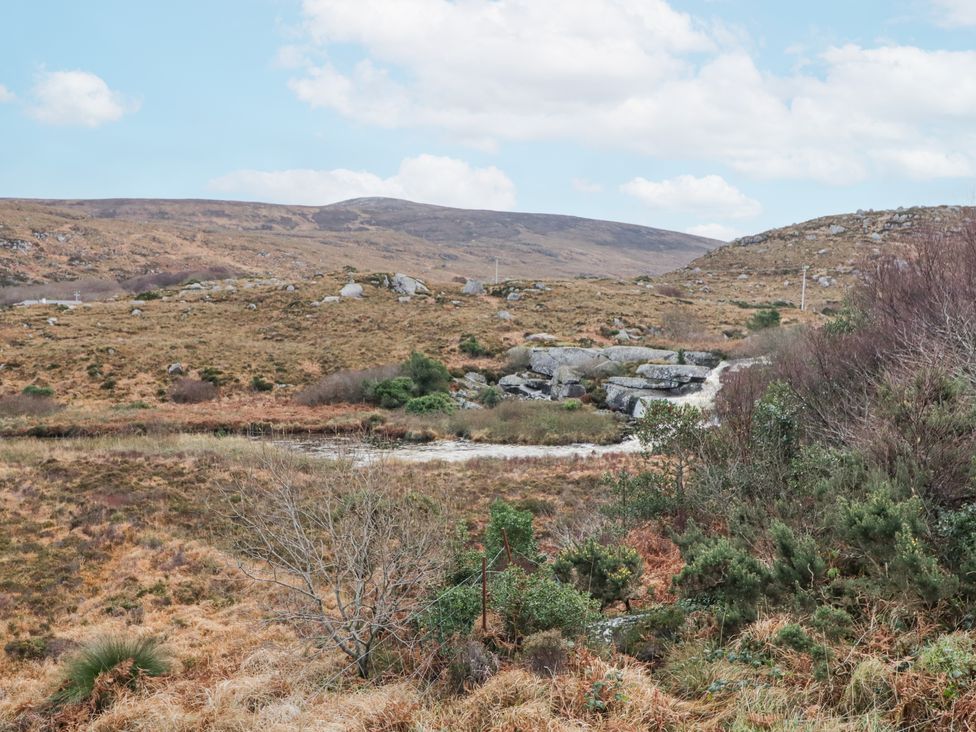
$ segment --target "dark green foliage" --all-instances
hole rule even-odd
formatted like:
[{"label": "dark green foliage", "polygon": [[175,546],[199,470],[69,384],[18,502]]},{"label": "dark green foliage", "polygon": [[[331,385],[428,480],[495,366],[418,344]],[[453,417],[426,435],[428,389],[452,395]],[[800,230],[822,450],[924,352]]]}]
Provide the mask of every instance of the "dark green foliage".
[{"label": "dark green foliage", "polygon": [[493,609],[500,615],[509,638],[517,640],[538,632],[556,629],[568,637],[580,635],[596,614],[597,602],[568,584],[564,584],[541,572],[529,574],[519,567],[511,566],[494,577],[491,586],[491,601]]},{"label": "dark green foliage", "polygon": [[768,569],[747,551],[735,546],[725,536],[703,540],[698,539],[681,546],[686,565],[674,579],[674,583],[681,596],[697,603],[711,608],[727,630],[731,630],[755,619],[757,615],[757,608],[768,580]]},{"label": "dark green foliage", "polygon": [[[65,668],[63,685],[54,697],[54,701],[61,704],[82,702],[90,699],[95,691],[95,682],[101,674],[115,672],[119,674],[118,683],[131,688],[135,687],[141,678],[147,676],[159,676],[167,672],[169,666],[157,640],[150,638],[136,639],[124,637],[109,637],[93,643],[68,661]],[[95,700],[103,703],[107,700]]]},{"label": "dark green foliage", "polygon": [[449,561],[447,569],[446,581],[448,585],[454,585],[471,582],[481,571],[481,561],[484,554],[471,548],[470,534],[465,523],[459,522],[456,526],[453,534],[448,544],[448,551]]},{"label": "dark green foliage", "polygon": [[502,402],[504,398],[502,390],[495,386],[489,386],[480,390],[477,396],[477,401],[486,407],[493,408]]},{"label": "dark green foliage", "polygon": [[212,366],[208,366],[200,369],[200,376],[201,380],[209,382],[215,386],[219,387],[225,384],[230,380],[228,376],[226,376],[222,370]]},{"label": "dark green foliage", "polygon": [[796,455],[800,444],[800,404],[792,389],[783,381],[777,381],[770,384],[761,398],[755,405],[752,418],[752,440],[754,453],[766,463],[780,472],[784,471]]},{"label": "dark green foliage", "polygon": [[274,383],[268,381],[258,374],[252,377],[251,387],[256,391],[263,392],[271,392],[274,388]]},{"label": "dark green foliage", "polygon": [[775,640],[776,644],[783,646],[802,653],[806,653],[811,651],[815,645],[814,641],[804,630],[799,624],[792,623],[784,626],[776,633]]},{"label": "dark green foliage", "polygon": [[457,405],[448,393],[440,392],[435,392],[426,395],[413,398],[407,401],[404,406],[407,412],[418,414],[439,413],[443,413],[450,414],[457,410]]},{"label": "dark green foliage", "polygon": [[747,328],[751,330],[756,331],[779,326],[781,321],[781,316],[779,310],[775,308],[757,311],[746,323]]},{"label": "dark green foliage", "polygon": [[560,553],[552,566],[553,573],[561,582],[570,583],[600,601],[602,608],[620,601],[629,601],[641,575],[643,567],[639,554],[632,548],[621,545],[603,545],[592,538],[580,544],[566,549]]},{"label": "dark green foliage", "polygon": [[403,366],[403,374],[411,380],[415,386],[416,394],[420,396],[436,392],[448,392],[451,379],[450,373],[444,364],[419,352],[413,352]]},{"label": "dark green foliage", "polygon": [[139,301],[148,301],[160,299],[163,295],[157,291],[146,291],[138,294],[134,297],[134,300]]},{"label": "dark green foliage", "polygon": [[482,344],[477,340],[476,336],[468,334],[461,337],[459,348],[461,352],[473,357],[491,356],[491,350]]},{"label": "dark green foliage", "polygon": [[420,626],[431,633],[441,642],[454,635],[466,635],[470,631],[475,620],[481,610],[481,585],[467,584],[468,585],[456,585],[440,592],[420,619]]},{"label": "dark green foliage", "polygon": [[770,588],[782,596],[786,596],[811,589],[824,579],[827,569],[826,561],[821,556],[815,540],[811,536],[802,535],[798,537],[788,525],[775,520],[770,529],[770,536],[774,543],[775,557],[770,569]]},{"label": "dark green foliage", "polygon": [[619,519],[627,523],[642,523],[659,517],[675,509],[675,502],[669,482],[665,476],[656,472],[646,471],[636,474],[623,472],[605,479],[605,485],[610,495],[610,499],[603,510],[610,517]]},{"label": "dark green foliage", "polygon": [[44,386],[39,386],[32,384],[25,387],[24,388],[21,393],[26,396],[38,398],[48,398],[53,396],[54,392],[52,388]]},{"label": "dark green foliage", "polygon": [[533,530],[533,514],[527,510],[520,510],[511,504],[501,500],[497,500],[490,505],[490,519],[485,531],[484,544],[489,561],[498,555],[500,561],[505,560],[505,539],[506,535],[513,558],[520,557],[535,562],[540,559]]},{"label": "dark green foliage", "polygon": [[937,529],[938,540],[937,544],[940,557],[943,563],[960,581],[960,590],[969,598],[976,597],[976,505],[970,504],[956,511],[945,511],[940,518]]},{"label": "dark green foliage", "polygon": [[415,384],[409,377],[401,376],[367,384],[365,388],[365,395],[366,401],[388,409],[393,409],[401,407],[414,397],[416,390]]},{"label": "dark green foliage", "polygon": [[836,641],[849,637],[854,620],[849,613],[842,609],[826,605],[817,608],[810,620],[810,625],[830,640]]}]

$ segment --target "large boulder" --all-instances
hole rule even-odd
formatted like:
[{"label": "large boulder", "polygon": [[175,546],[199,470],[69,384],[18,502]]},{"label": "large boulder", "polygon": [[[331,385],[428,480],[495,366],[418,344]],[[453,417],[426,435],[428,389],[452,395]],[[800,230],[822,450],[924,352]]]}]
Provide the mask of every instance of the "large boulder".
[{"label": "large boulder", "polygon": [[406,295],[410,296],[418,294],[429,294],[429,290],[423,282],[417,279],[401,273],[396,273],[393,278],[391,285],[394,291],[401,295]]},{"label": "large boulder", "polygon": [[607,406],[612,410],[632,415],[636,406],[642,398],[664,398],[668,396],[668,392],[639,388],[634,388],[619,384],[608,382],[604,384]]},{"label": "large boulder", "polygon": [[484,289],[483,285],[480,281],[472,279],[468,279],[462,289],[461,292],[466,295],[479,295],[484,293]]},{"label": "large boulder", "polygon": [[619,363],[640,363],[655,362],[678,363],[678,354],[674,351],[637,346],[611,346],[602,350],[604,356],[610,360]]},{"label": "large boulder", "polygon": [[347,283],[340,291],[340,296],[347,298],[361,298],[363,295],[363,288],[360,284],[354,283]]},{"label": "large boulder", "polygon": [[551,388],[550,381],[543,379],[535,379],[513,374],[502,377],[498,382],[498,386],[504,391],[511,394],[536,399],[548,398]]},{"label": "large boulder", "polygon": [[672,381],[681,384],[705,381],[711,370],[705,366],[669,364],[643,364],[636,369],[637,374],[650,380],[663,381]]},{"label": "large boulder", "polygon": [[698,366],[705,366],[712,368],[718,366],[721,361],[720,356],[712,352],[704,351],[684,351],[684,358],[686,363]]},{"label": "large boulder", "polygon": [[607,379],[605,384],[611,384],[625,388],[645,390],[672,390],[680,388],[683,384],[683,382],[671,379],[653,379],[637,377],[616,376]]},{"label": "large boulder", "polygon": [[532,348],[530,355],[530,366],[533,371],[553,377],[559,367],[565,365],[570,367],[579,373],[586,373],[606,359],[601,350],[596,348],[568,347],[554,347],[550,348]]}]

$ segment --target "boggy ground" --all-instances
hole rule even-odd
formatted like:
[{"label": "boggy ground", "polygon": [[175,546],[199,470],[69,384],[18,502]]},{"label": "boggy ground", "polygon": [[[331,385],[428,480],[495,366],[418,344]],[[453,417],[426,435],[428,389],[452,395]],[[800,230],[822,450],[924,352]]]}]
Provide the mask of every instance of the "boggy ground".
[{"label": "boggy ground", "polygon": [[[414,349],[425,352],[458,370],[475,369],[496,373],[506,365],[505,352],[534,333],[550,333],[562,344],[608,345],[617,343],[616,334],[624,329],[635,338],[627,344],[726,350],[742,349],[747,323],[756,310],[697,296],[687,299],[660,293],[646,283],[584,280],[545,283],[544,291],[519,282],[520,301],[492,295],[461,296],[459,283],[430,284],[433,295],[399,303],[395,292],[370,284],[370,278],[360,274],[366,297],[312,305],[338,292],[349,276],[337,274],[305,280],[267,284],[238,280],[208,285],[206,290],[163,290],[156,300],[91,302],[70,310],[47,305],[0,309],[0,396],[14,394],[29,385],[51,388],[62,412],[18,418],[0,416],[0,432],[7,434],[96,434],[174,430],[245,431],[256,425],[287,431],[357,431],[370,418],[366,407],[301,407],[293,402],[294,393],[335,370],[364,368],[403,361]],[[202,405],[174,405],[167,399],[175,377],[166,370],[173,363],[181,363],[191,378],[206,373],[221,384],[219,397]],[[475,358],[459,350],[464,335],[473,335],[489,354]],[[783,309],[783,324],[820,321],[817,313]],[[270,394],[253,389],[255,377],[274,387]],[[511,315],[510,321],[497,317],[503,309]]]},{"label": "boggy ground", "polygon": [[[720,629],[706,622],[693,623],[653,664],[578,647],[558,675],[533,673],[517,655],[503,660],[502,669],[484,685],[456,694],[436,681],[398,673],[393,665],[370,683],[356,681],[338,653],[301,642],[288,626],[270,621],[271,590],[246,581],[226,547],[227,525],[213,502],[221,486],[243,474],[262,476],[268,448],[245,439],[187,435],[152,438],[60,440],[8,440],[0,445],[1,524],[0,557],[0,642],[6,649],[0,668],[0,730],[357,730],[561,730],[827,730],[970,729],[976,718],[974,693],[944,676],[905,667],[904,655],[936,632],[883,609],[844,644],[821,639],[831,650],[827,674],[815,673],[811,654],[785,647],[780,639],[792,620],[787,614],[767,615],[743,629],[735,641],[722,646]],[[452,516],[469,518],[476,537],[490,501],[499,497],[533,508],[542,550],[552,553],[563,525],[592,514],[603,498],[603,473],[640,466],[639,455],[592,461],[525,460],[396,466],[403,485],[419,486]],[[172,663],[168,673],[117,695],[112,703],[97,711],[82,704],[52,712],[46,701],[59,685],[65,661],[78,646],[111,633],[160,637]],[[668,598],[670,577],[682,567],[675,546],[659,535],[630,536],[646,562],[641,604]],[[953,635],[959,648],[972,647],[972,633]],[[316,470],[315,462],[298,460],[297,470]]]}]

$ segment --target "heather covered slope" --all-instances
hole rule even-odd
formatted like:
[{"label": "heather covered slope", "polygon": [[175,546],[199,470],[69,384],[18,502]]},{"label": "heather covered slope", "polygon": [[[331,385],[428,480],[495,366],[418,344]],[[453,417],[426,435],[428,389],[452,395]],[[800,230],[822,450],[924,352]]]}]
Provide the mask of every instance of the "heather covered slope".
[{"label": "heather covered slope", "polygon": [[721,243],[693,235],[633,225],[563,216],[456,209],[412,203],[395,199],[358,199],[323,207],[309,207],[221,201],[126,199],[75,201],[7,200],[0,201],[0,286],[84,278],[121,279],[159,272],[194,270],[220,267],[245,273],[291,277],[351,267],[366,270],[400,269],[439,279],[462,275],[485,279],[494,273],[497,256],[502,277],[549,278],[658,274],[679,267]]}]

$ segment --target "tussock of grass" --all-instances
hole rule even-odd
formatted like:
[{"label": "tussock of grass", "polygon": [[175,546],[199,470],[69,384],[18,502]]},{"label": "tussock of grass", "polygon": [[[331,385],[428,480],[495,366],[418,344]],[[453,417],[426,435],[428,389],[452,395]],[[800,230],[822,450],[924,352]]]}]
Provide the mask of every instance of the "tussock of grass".
[{"label": "tussock of grass", "polygon": [[136,639],[123,637],[108,637],[95,642],[70,659],[66,665],[62,687],[52,698],[56,704],[77,703],[90,700],[97,704],[114,691],[112,687],[134,688],[142,677],[161,676],[168,670],[169,665],[160,647],[158,640],[151,638]]},{"label": "tussock of grass", "polygon": [[504,402],[493,409],[463,410],[451,415],[415,415],[403,421],[407,428],[417,432],[426,430],[443,437],[453,436],[480,442],[508,444],[525,444],[558,445],[578,443],[610,444],[620,441],[624,434],[625,424],[618,416],[605,412],[600,412],[590,408],[565,409],[561,403],[544,401],[512,401]]}]

